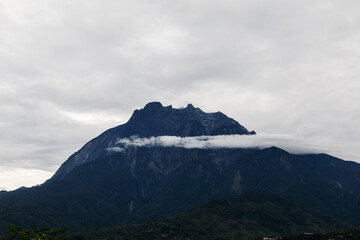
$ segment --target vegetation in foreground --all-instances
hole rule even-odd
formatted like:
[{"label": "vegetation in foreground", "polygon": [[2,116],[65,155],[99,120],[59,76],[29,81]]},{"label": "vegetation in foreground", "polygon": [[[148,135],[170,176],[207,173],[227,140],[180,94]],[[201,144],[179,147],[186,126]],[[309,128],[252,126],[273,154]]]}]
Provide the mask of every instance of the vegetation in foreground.
[{"label": "vegetation in foreground", "polygon": [[197,239],[201,240],[222,239],[253,239],[257,237],[281,235],[283,236],[307,232],[325,233],[333,229],[333,223],[340,227],[345,227],[349,225],[338,219],[320,214],[316,214],[309,210],[300,207],[286,200],[271,194],[247,193],[233,199],[215,200],[186,212],[174,218],[162,220],[153,221],[147,224],[139,225],[125,226],[108,229],[70,236],[70,240],[101,240],[105,239],[120,240],[132,240],[175,239],[179,240],[184,239]]},{"label": "vegetation in foreground", "polygon": [[[56,230],[49,228],[45,228],[41,229],[37,228],[29,229],[23,229],[17,226],[12,226],[7,229],[11,235],[9,238],[1,237],[0,236],[0,240],[62,240],[69,239],[65,237],[65,235],[68,229],[67,228]],[[272,240],[278,239],[287,240],[304,240],[308,239],[319,240],[341,240],[360,240],[360,230],[353,228],[348,228],[329,232],[324,234],[312,233],[310,232],[289,236],[280,237],[282,236],[265,237],[260,237],[254,239],[256,240],[265,240],[263,239]],[[170,237],[163,234],[155,239],[167,239]],[[172,238],[177,240],[186,239],[192,239],[191,236],[184,238]],[[71,239],[82,239],[84,238],[72,236]],[[116,239],[111,237],[109,239]],[[223,239],[222,237],[217,239]],[[138,239],[143,239],[142,237]]]},{"label": "vegetation in foreground", "polygon": [[66,228],[55,230],[51,228],[40,228],[24,229],[18,226],[11,226],[7,229],[10,235],[9,237],[1,237],[0,235],[0,240],[50,240],[48,239],[55,240],[66,240],[65,235],[68,229],[69,228]]}]

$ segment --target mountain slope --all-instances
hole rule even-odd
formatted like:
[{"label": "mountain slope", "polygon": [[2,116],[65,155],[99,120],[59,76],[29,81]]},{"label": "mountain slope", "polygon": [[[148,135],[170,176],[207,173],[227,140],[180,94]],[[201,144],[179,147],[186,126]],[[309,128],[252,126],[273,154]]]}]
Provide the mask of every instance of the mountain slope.
[{"label": "mountain slope", "polygon": [[215,200],[185,212],[174,218],[155,221],[142,225],[125,226],[102,230],[85,234],[70,236],[69,240],[84,239],[92,240],[111,239],[121,239],[125,240],[138,239],[182,239],[252,239],[261,236],[288,235],[306,232],[312,232],[323,233],[333,229],[334,224],[339,227],[349,226],[348,224],[339,219],[334,218],[316,213],[308,209],[302,208],[282,198],[269,194],[261,194],[253,192],[247,192],[238,197],[230,199]]},{"label": "mountain slope", "polygon": [[[141,147],[133,147],[124,152],[113,154],[79,166],[59,181],[47,183],[41,186],[8,193],[0,199],[0,222],[4,226],[15,223],[28,228],[32,225],[57,227],[70,226],[71,231],[85,231],[123,224],[140,223],[159,218],[173,216],[193,207],[215,199],[233,197],[247,190],[277,194],[303,206],[315,208],[319,211],[337,215],[359,225],[360,204],[358,187],[360,183],[357,179],[360,173],[360,165],[324,155],[293,155],[275,147],[263,150],[251,149],[192,149],[159,147],[155,148]],[[341,182],[342,189],[337,183]]]}]

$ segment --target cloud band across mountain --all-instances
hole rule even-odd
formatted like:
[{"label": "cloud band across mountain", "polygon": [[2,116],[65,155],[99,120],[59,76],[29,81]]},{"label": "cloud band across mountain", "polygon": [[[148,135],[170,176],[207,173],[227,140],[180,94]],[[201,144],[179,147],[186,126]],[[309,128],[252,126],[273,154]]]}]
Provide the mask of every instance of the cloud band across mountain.
[{"label": "cloud band across mountain", "polygon": [[314,146],[314,144],[309,144],[294,137],[286,135],[262,134],[255,135],[231,135],[209,136],[182,137],[172,136],[161,136],[146,138],[142,138],[135,136],[128,138],[124,138],[118,139],[115,147],[108,148],[109,151],[118,152],[126,151],[126,148],[134,146],[149,147],[169,147],[192,148],[206,149],[213,148],[258,148],[262,149],[274,146],[284,149],[292,153],[320,153],[326,151],[326,148],[319,146]]}]

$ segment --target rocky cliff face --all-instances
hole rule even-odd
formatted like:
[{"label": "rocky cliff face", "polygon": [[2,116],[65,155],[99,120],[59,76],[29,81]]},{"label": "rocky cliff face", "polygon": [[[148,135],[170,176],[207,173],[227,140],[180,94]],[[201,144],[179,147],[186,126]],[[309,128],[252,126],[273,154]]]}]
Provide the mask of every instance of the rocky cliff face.
[{"label": "rocky cliff face", "polygon": [[231,134],[250,135],[255,134],[254,130],[250,132],[248,130],[233,119],[220,112],[212,113],[206,113],[190,104],[185,108],[176,109],[171,106],[164,107],[160,102],[153,102],[147,104],[143,109],[135,110],[129,121],[124,124],[108,130],[89,142],[81,149],[70,157],[59,169],[49,181],[55,181],[61,179],[73,169],[87,162],[91,162],[101,156],[105,156],[110,153],[106,150],[115,146],[118,139],[130,137],[135,135],[139,137],[166,136],[177,136],[181,137],[196,136],[202,136],[227,135]]}]

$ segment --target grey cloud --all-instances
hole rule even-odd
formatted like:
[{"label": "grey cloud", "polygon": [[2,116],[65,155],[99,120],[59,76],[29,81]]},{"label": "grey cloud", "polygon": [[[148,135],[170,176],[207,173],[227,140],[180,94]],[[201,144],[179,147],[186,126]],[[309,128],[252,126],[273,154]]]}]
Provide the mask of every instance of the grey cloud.
[{"label": "grey cloud", "polygon": [[0,180],[1,184],[0,187],[0,191],[3,190],[8,190],[6,191],[14,190],[22,186],[29,187],[39,184],[43,183],[47,178],[51,177],[52,173],[51,171],[45,171],[37,169],[27,168],[8,168],[0,167],[0,173],[1,171]]},{"label": "grey cloud", "polygon": [[129,138],[125,138],[117,140],[117,147],[109,148],[108,151],[119,152],[126,151],[126,147],[133,146],[153,147],[156,146],[166,147],[195,148],[203,149],[214,148],[259,148],[261,149],[276,146],[284,149],[292,153],[300,154],[311,153],[322,153],[326,150],[324,147],[314,144],[308,143],[300,139],[297,139],[291,136],[283,135],[258,134],[256,135],[231,135],[209,136],[184,137],[170,136],[162,136],[146,138],[140,138],[136,136]]},{"label": "grey cloud", "polygon": [[358,1],[316,0],[308,4],[298,1],[273,0],[233,1],[181,1],[173,2],[158,0],[150,2],[144,0],[124,1],[77,0],[33,1],[18,0],[0,2],[0,132],[0,164],[20,165],[53,171],[70,155],[91,139],[106,129],[126,122],[133,110],[143,107],[148,101],[161,101],[164,105],[183,106],[190,102],[208,112],[222,111],[248,128],[264,134],[285,134],[309,143],[326,147],[329,153],[335,153],[338,157],[360,161],[359,141],[360,131],[359,81],[360,69],[356,66],[360,55],[360,16],[358,12],[360,5]]}]

